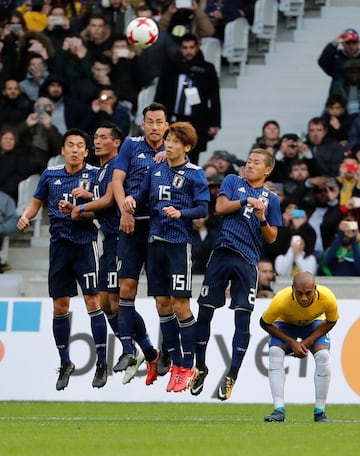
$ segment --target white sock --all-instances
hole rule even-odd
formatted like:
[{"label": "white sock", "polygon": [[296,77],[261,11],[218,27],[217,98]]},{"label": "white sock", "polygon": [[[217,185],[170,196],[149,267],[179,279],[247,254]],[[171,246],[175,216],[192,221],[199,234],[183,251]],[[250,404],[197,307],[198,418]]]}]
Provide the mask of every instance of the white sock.
[{"label": "white sock", "polygon": [[314,376],[315,390],[315,408],[325,409],[325,405],[330,382],[330,354],[328,349],[322,349],[314,354],[315,364],[315,372]]},{"label": "white sock", "polygon": [[269,377],[270,387],[273,399],[275,409],[280,407],[284,407],[284,394],[285,376],[284,361],[285,353],[280,347],[276,346],[272,346],[269,350],[269,371],[268,375]]}]

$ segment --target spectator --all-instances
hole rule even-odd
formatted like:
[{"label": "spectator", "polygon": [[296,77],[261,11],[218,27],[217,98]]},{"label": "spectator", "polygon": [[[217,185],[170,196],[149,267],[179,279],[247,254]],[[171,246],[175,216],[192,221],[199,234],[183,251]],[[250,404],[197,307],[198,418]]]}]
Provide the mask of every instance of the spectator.
[{"label": "spectator", "polygon": [[53,104],[51,100],[41,96],[34,104],[34,112],[29,114],[25,121],[20,123],[17,128],[19,136],[19,141],[27,152],[26,160],[29,166],[29,173],[32,174],[36,173],[41,174],[45,169],[50,158],[59,154],[61,150],[62,136],[56,127],[52,123]]},{"label": "spectator", "polygon": [[4,89],[0,97],[0,126],[9,125],[15,127],[29,115],[33,107],[33,103],[28,96],[20,91],[20,87],[18,81],[10,79],[5,82]]},{"label": "spectator", "polygon": [[272,287],[272,283],[275,282],[276,275],[275,274],[273,264],[271,260],[265,258],[261,258],[258,263],[258,281],[257,294],[257,298],[271,298],[275,295],[274,291]]},{"label": "spectator", "polygon": [[[87,54],[87,48],[82,39],[78,36],[72,36],[64,39],[62,48],[56,54],[53,64],[52,69],[55,74],[62,74],[70,86],[80,81],[80,87],[83,82],[92,77],[91,66],[91,62]],[[78,96],[75,87],[74,92],[75,96]]]},{"label": "spectator", "polygon": [[194,233],[192,247],[192,274],[204,274],[211,253],[215,246],[215,242],[217,230],[213,228],[209,228],[207,225],[208,216],[197,219],[193,219],[193,223]]},{"label": "spectator", "polygon": [[86,115],[86,120],[84,124],[85,129],[91,134],[93,134],[98,124],[106,120],[112,122],[120,128],[125,136],[129,135],[131,120],[131,114],[128,105],[123,103],[117,99],[114,88],[111,86],[104,86],[99,92],[97,97],[92,101],[91,106]]},{"label": "spectator", "polygon": [[116,34],[121,35],[125,34],[127,25],[130,22],[134,15],[134,11],[130,4],[127,0],[109,0],[109,6],[102,8],[102,13],[105,18],[106,22],[111,28],[112,34]]},{"label": "spectator", "polygon": [[256,142],[252,145],[251,150],[255,148],[262,148],[266,149],[270,151],[275,155],[279,148],[281,140],[280,135],[280,127],[277,121],[273,120],[268,120],[263,124],[262,129],[262,136],[256,138]]},{"label": "spectator", "polygon": [[132,114],[135,115],[137,110],[137,100],[141,87],[140,77],[138,71],[137,63],[138,57],[130,47],[125,35],[121,35],[119,36],[114,36],[113,46],[109,52],[108,50],[105,54],[110,56],[111,60],[111,66],[110,79],[113,83],[118,99],[128,101],[131,105]]},{"label": "spectator", "polygon": [[45,33],[33,31],[26,31],[19,41],[18,50],[18,56],[16,74],[16,79],[21,80],[25,78],[28,70],[29,53],[34,53],[41,56],[48,68],[52,67],[54,57],[55,53],[54,48],[50,39]]},{"label": "spectator", "polygon": [[107,25],[105,18],[100,14],[93,14],[89,19],[86,28],[80,32],[80,36],[84,41],[88,50],[90,60],[92,61],[102,55],[103,55],[104,51],[111,49],[112,44],[111,33],[111,29],[109,25]]},{"label": "spectator", "polygon": [[21,6],[18,9],[23,15],[26,25],[29,30],[33,30],[38,32],[42,32],[45,28],[47,24],[48,16],[47,18],[46,8],[44,0],[31,0],[30,2],[26,2]]},{"label": "spectator", "polygon": [[340,208],[339,200],[340,194],[340,184],[335,180],[333,179],[327,183],[327,187],[323,188],[315,186],[312,189],[312,204],[307,206],[307,214],[309,223],[314,229],[316,233],[316,242],[314,250],[315,257],[319,260],[324,250],[329,246],[336,234],[339,222],[342,218],[343,214]]},{"label": "spectator", "polygon": [[[235,156],[231,155],[228,151],[224,150],[216,150],[208,160],[208,164],[214,165],[217,169],[217,173],[223,175],[223,177],[229,174],[238,174],[234,166],[233,162],[236,158]],[[241,161],[241,165],[245,164]]]},{"label": "spectator", "polygon": [[27,72],[26,78],[20,81],[20,87],[21,91],[27,95],[30,100],[36,101],[39,95],[39,91],[40,87],[45,80],[49,74],[46,64],[43,58],[38,54],[34,53],[30,53],[28,57]]},{"label": "spectator", "polygon": [[287,133],[282,136],[279,149],[275,155],[275,167],[268,180],[279,183],[284,183],[289,176],[292,162],[296,159],[302,159],[307,162],[309,169],[316,170],[316,164],[314,159],[306,144],[301,139],[296,133]]},{"label": "spectator", "polygon": [[3,44],[3,49],[1,50],[1,54],[2,58],[8,60],[9,72],[9,76],[13,78],[16,76],[16,72],[18,56],[18,51],[19,43],[21,39],[24,35],[27,30],[25,22],[21,13],[17,10],[13,10],[8,18],[5,22],[4,26],[0,33],[0,38]]},{"label": "spectator", "polygon": [[312,172],[310,171],[311,176],[317,176],[336,177],[338,173],[339,167],[344,157],[346,149],[337,141],[328,137],[327,134],[327,126],[323,119],[319,117],[313,117],[308,123],[308,132],[306,144],[307,144],[312,155],[314,157],[317,169]]},{"label": "spectator", "polygon": [[[142,87],[148,87],[149,85],[156,84],[163,68],[165,62],[169,62],[174,60],[178,52],[178,47],[170,35],[165,31],[160,28],[158,37],[154,44],[147,48],[143,49],[137,50],[137,69],[138,79]],[[136,16],[142,16],[154,19],[151,9],[146,5],[137,7]]]},{"label": "spectator", "polygon": [[278,255],[275,259],[275,270],[278,275],[285,276],[293,276],[298,272],[303,272],[308,271],[315,275],[318,268],[317,260],[313,253],[316,235],[313,229],[308,231],[315,235],[311,238],[307,236],[293,235],[290,241],[290,245],[287,251],[284,255]]},{"label": "spectator", "polygon": [[185,34],[180,40],[180,52],[174,62],[169,61],[163,66],[156,92],[155,99],[166,106],[171,121],[190,121],[198,133],[198,145],[192,150],[190,158],[193,163],[198,164],[199,154],[207,149],[207,142],[216,136],[221,126],[221,114],[219,82],[214,65],[205,61],[196,36],[191,34]]},{"label": "spectator", "polygon": [[13,127],[7,126],[1,128],[0,133],[0,190],[6,193],[13,198],[14,201],[17,202],[18,196],[18,186],[21,180],[25,179],[28,175],[28,170],[26,166],[26,162],[23,150],[18,146],[18,136],[16,131]]},{"label": "spectator", "polygon": [[338,232],[335,238],[325,252],[321,260],[321,267],[324,274],[328,276],[360,276],[360,244],[358,222],[356,221],[350,221],[350,219],[347,215],[339,224]]},{"label": "spectator", "polygon": [[177,8],[175,0],[172,2],[161,16],[158,22],[160,30],[167,31],[177,41],[186,34],[190,33],[196,36],[200,40],[201,38],[213,36],[215,30],[213,25],[208,16],[198,3],[196,0],[191,0],[191,5],[187,8]]},{"label": "spectator", "polygon": [[332,93],[335,94],[340,95],[344,98],[346,105],[346,109],[352,120],[359,114],[360,94],[360,59],[353,59],[345,63],[345,73],[344,78],[334,81]]},{"label": "spectator", "polygon": [[45,35],[49,37],[53,45],[55,51],[61,50],[65,38],[70,36],[72,33],[70,26],[70,20],[66,16],[65,6],[63,6],[60,4],[55,4],[50,10],[46,29],[44,31]]},{"label": "spectator", "polygon": [[346,110],[346,104],[344,99],[341,95],[333,94],[328,97],[326,101],[325,108],[325,112],[322,116],[326,123],[328,128],[327,133],[328,137],[334,139],[339,142],[342,146],[347,147],[348,143],[348,138],[352,120],[347,111]]},{"label": "spectator", "polygon": [[40,97],[45,97],[50,99],[53,103],[52,120],[53,125],[57,128],[60,133],[64,134],[66,130],[83,125],[86,113],[86,105],[79,100],[71,96],[69,88],[64,78],[60,75],[50,74],[46,79],[40,88],[39,93]]},{"label": "spectator", "polygon": [[90,75],[80,78],[72,84],[72,94],[86,104],[91,104],[92,101],[97,98],[100,90],[106,86],[110,86],[111,84],[110,74],[111,70],[111,60],[104,55],[96,58],[91,65],[90,70]]},{"label": "spectator", "polygon": [[303,159],[294,159],[291,163],[289,176],[283,184],[283,190],[285,199],[290,198],[296,201],[301,206],[304,202],[308,200],[310,196],[312,183],[310,182],[315,179],[309,178],[309,171],[308,162]]},{"label": "spectator", "polygon": [[346,207],[349,201],[353,194],[353,190],[358,183],[359,173],[358,163],[356,159],[350,156],[349,157],[345,157],[339,168],[339,174],[336,181],[340,182],[340,198],[339,196],[340,207],[345,214],[347,211]]},{"label": "spectator", "polygon": [[[18,216],[15,203],[13,199],[6,193],[0,190],[0,248],[2,248],[3,238],[5,236],[10,235],[16,231]],[[0,273],[2,273],[6,270],[10,269],[8,265],[4,263],[1,257],[0,269]]]},{"label": "spectator", "polygon": [[360,59],[359,38],[359,34],[353,29],[349,28],[340,34],[331,42],[326,45],[321,54],[318,60],[318,63],[325,73],[332,78],[330,89],[330,95],[332,92],[333,81],[344,78],[345,72],[345,63],[350,60],[355,59]]}]

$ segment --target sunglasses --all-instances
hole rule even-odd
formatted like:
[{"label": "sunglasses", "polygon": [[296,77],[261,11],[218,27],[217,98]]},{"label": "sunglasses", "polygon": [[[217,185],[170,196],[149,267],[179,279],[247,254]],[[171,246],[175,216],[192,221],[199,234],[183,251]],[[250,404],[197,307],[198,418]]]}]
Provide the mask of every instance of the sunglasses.
[{"label": "sunglasses", "polygon": [[350,44],[351,45],[358,44],[358,41],[350,40],[349,41],[345,41],[345,44]]}]

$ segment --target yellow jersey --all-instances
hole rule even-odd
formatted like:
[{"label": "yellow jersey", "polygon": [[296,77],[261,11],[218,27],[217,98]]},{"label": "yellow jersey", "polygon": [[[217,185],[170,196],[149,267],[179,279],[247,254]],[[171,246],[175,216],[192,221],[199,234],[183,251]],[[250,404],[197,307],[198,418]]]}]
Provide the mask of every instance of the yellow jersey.
[{"label": "yellow jersey", "polygon": [[330,322],[336,322],[339,318],[338,308],[335,296],[331,290],[325,286],[317,285],[312,304],[306,307],[302,307],[295,298],[292,287],[290,286],[278,292],[262,315],[263,322],[270,324],[276,321],[282,321],[297,326],[305,326],[310,324],[315,320],[326,320]]}]

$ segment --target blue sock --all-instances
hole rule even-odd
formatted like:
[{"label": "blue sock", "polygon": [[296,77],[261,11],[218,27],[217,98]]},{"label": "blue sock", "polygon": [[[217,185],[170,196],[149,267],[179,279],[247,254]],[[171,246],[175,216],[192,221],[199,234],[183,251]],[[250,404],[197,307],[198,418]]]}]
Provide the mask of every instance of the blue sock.
[{"label": "blue sock", "polygon": [[205,360],[207,347],[210,336],[211,323],[214,313],[214,308],[209,307],[200,305],[199,310],[198,318],[196,324],[196,366],[201,370],[205,369],[206,364]]},{"label": "blue sock", "polygon": [[117,314],[111,313],[110,314],[106,314],[106,317],[109,324],[116,338],[120,339],[118,327],[118,319]]},{"label": "blue sock", "polygon": [[320,414],[324,412],[324,409],[318,408],[314,408],[314,414]]},{"label": "blue sock", "polygon": [[278,407],[274,409],[276,410],[274,411],[280,412],[285,414],[285,408],[283,407]]},{"label": "blue sock", "polygon": [[144,354],[146,361],[152,361],[156,359],[157,355],[157,351],[154,347],[147,333],[145,323],[141,315],[135,310],[135,332],[134,339],[138,344],[141,348]]},{"label": "blue sock", "polygon": [[250,334],[249,329],[251,312],[240,310],[236,310],[234,318],[235,318],[235,330],[232,343],[232,349],[231,372],[231,376],[236,379],[237,375],[242,363],[248,347],[250,338]]},{"label": "blue sock", "polygon": [[106,358],[107,338],[107,329],[106,322],[103,311],[100,309],[98,309],[87,313],[89,314],[91,325],[91,329],[95,345],[98,358],[97,364],[107,364]]},{"label": "blue sock", "polygon": [[61,365],[70,363],[69,350],[70,326],[70,313],[63,315],[54,315],[53,320],[53,332],[55,340],[56,345],[60,356]]},{"label": "blue sock", "polygon": [[175,365],[179,367],[182,366],[182,355],[180,346],[179,327],[178,321],[176,316],[174,313],[166,316],[160,316],[160,326],[162,333],[163,338],[163,342],[165,345],[173,363]]},{"label": "blue sock", "polygon": [[120,338],[121,343],[123,347],[123,352],[129,354],[136,354],[136,348],[133,342],[133,338],[135,331],[135,306],[134,299],[130,299],[120,298],[119,302],[118,315],[118,326]]},{"label": "blue sock", "polygon": [[196,343],[196,323],[195,319],[193,315],[185,320],[179,321],[179,328],[183,354],[183,367],[193,369],[194,355]]}]

